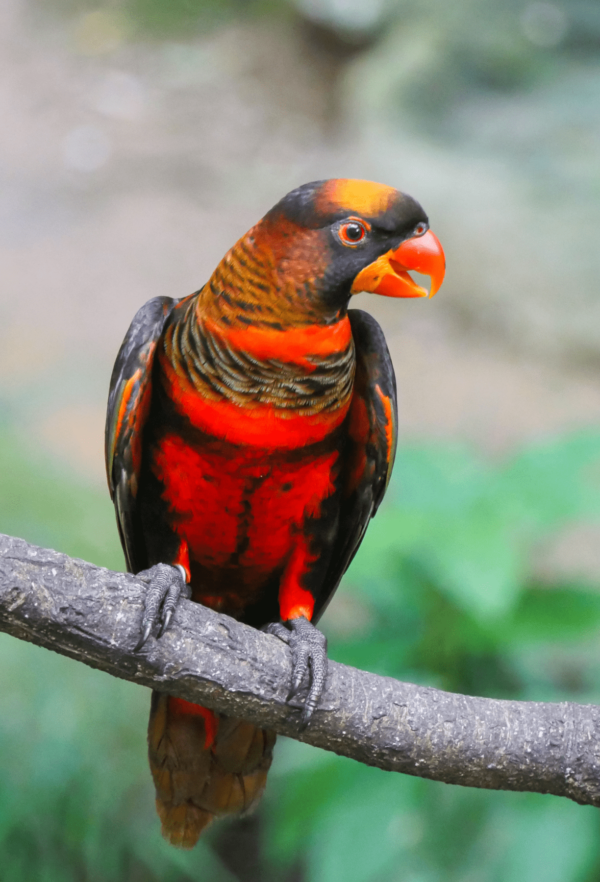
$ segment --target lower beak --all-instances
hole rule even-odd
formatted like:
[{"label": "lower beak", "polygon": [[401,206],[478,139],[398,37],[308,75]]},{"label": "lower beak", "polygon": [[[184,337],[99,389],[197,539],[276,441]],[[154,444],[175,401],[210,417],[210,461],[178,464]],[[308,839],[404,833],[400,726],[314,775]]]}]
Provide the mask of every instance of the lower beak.
[{"label": "lower beak", "polygon": [[[440,242],[430,230],[423,235],[406,240],[396,249],[388,252],[366,267],[357,275],[351,289],[351,293],[369,292],[391,297],[411,298],[433,296],[439,289],[443,281],[445,272],[445,256]],[[431,280],[430,292],[416,283],[409,274],[411,270],[429,276]]]}]

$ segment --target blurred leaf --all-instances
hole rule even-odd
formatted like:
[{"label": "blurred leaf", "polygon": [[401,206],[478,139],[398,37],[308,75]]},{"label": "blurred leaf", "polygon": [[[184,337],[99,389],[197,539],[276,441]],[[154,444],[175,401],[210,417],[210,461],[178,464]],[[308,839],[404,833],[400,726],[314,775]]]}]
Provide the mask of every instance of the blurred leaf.
[{"label": "blurred leaf", "polygon": [[506,621],[505,643],[522,644],[544,641],[549,642],[580,640],[600,630],[600,592],[584,587],[574,586],[566,588],[531,588],[523,597],[512,618]]},{"label": "blurred leaf", "polygon": [[534,536],[542,535],[570,521],[595,520],[600,519],[600,435],[596,432],[588,432],[556,439],[528,448],[499,472],[493,487],[493,497],[495,505],[503,507],[519,529],[528,531]]},{"label": "blurred leaf", "polygon": [[412,447],[399,453],[399,484],[393,483],[394,506],[375,520],[346,578],[353,583],[389,582],[395,578],[401,555],[412,555],[449,599],[480,619],[500,619],[518,603],[533,542],[570,522],[600,518],[600,435],[590,432],[532,447],[501,467],[491,470],[464,448]]},{"label": "blurred leaf", "polygon": [[[335,882],[340,878],[360,881],[380,878],[381,871],[392,864],[399,852],[417,842],[422,833],[422,820],[414,807],[414,794],[423,782],[366,768],[349,760],[329,755],[327,761],[297,766],[297,756],[305,754],[306,748],[294,743],[286,743],[285,756],[278,755],[279,770],[275,775],[266,798],[274,810],[271,819],[274,834],[271,840],[272,855],[280,860],[290,851],[302,850],[309,838],[314,844],[309,857],[308,879],[312,882]],[[285,774],[285,765],[296,773],[292,777]]]},{"label": "blurred leaf", "polygon": [[368,775],[356,775],[354,785],[337,804],[315,831],[314,844],[308,863],[308,879],[312,882],[345,882],[350,878],[359,882],[371,882],[392,871],[397,863],[420,837],[424,821],[422,814],[414,804],[415,782],[409,779],[373,771]]},{"label": "blurred leaf", "polygon": [[[597,859],[597,841],[599,830],[597,811],[590,807],[580,807],[561,799],[529,796],[510,806],[505,799],[489,812],[486,828],[475,850],[471,872],[474,878],[488,878],[500,882],[579,882],[587,878]],[[486,877],[480,877],[482,865],[486,866]]]},{"label": "blurred leaf", "polygon": [[23,538],[35,544],[55,549],[113,569],[124,570],[124,561],[117,534],[113,507],[108,493],[73,479],[64,467],[60,467],[49,458],[35,454],[15,436],[5,430],[0,432],[0,531]]},{"label": "blurred leaf", "polygon": [[479,511],[475,509],[463,517],[436,524],[430,537],[430,547],[420,555],[424,565],[433,580],[450,599],[480,619],[499,618],[513,607],[521,593],[524,570],[520,548],[512,539],[510,527],[494,512]]},{"label": "blurred leaf", "polygon": [[348,787],[354,779],[353,763],[328,754],[314,751],[301,744],[291,742],[286,739],[279,742],[277,749],[277,762],[271,773],[267,795],[267,805],[272,805],[274,810],[271,821],[275,834],[270,840],[270,854],[275,861],[284,862],[292,855],[302,851],[303,845],[314,830],[332,811],[333,804],[340,799],[344,800]]},{"label": "blurred leaf", "polygon": [[131,19],[141,31],[145,31],[163,38],[179,34],[191,28],[198,28],[201,22],[205,27],[208,20],[213,25],[230,17],[240,10],[240,4],[232,0],[169,0],[168,4],[160,0],[128,0],[126,7]]}]

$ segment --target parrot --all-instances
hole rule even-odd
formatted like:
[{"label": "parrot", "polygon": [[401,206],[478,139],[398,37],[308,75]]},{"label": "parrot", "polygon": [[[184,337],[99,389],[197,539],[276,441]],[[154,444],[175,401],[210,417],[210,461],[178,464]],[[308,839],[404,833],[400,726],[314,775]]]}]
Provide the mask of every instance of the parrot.
[{"label": "parrot", "polygon": [[[399,299],[433,296],[444,280],[445,254],[419,202],[393,187],[364,180],[331,179],[304,184],[287,194],[229,250],[202,289],[179,299],[159,295],[142,306],[134,317],[120,349],[111,376],[105,433],[107,478],[127,567],[146,587],[137,652],[153,634],[159,640],[169,626],[180,598],[187,598],[284,640],[292,654],[290,701],[301,693],[299,728],[307,726],[319,703],[327,675],[327,642],[317,624],[355,554],[389,484],[397,443],[397,403],[394,371],[382,328],[368,312],[348,308],[352,296],[363,291]],[[163,835],[173,845],[190,849],[214,818],[250,812],[263,794],[276,734],[162,692],[152,692],[147,748]],[[431,277],[430,292],[411,277],[410,270]]]}]

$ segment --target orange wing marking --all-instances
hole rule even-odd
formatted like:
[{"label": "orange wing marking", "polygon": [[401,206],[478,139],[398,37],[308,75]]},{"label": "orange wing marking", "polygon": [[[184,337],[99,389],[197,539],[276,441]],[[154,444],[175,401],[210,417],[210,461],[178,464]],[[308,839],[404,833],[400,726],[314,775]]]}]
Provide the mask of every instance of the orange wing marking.
[{"label": "orange wing marking", "polygon": [[119,436],[121,432],[123,422],[125,418],[131,398],[134,387],[141,377],[142,372],[139,368],[126,383],[123,389],[118,414],[115,433],[115,437]]},{"label": "orange wing marking", "polygon": [[393,449],[393,441],[394,421],[391,400],[385,396],[378,384],[375,387],[378,394],[383,405],[386,416],[386,422],[385,429],[387,445],[387,461],[389,462],[391,453]]}]

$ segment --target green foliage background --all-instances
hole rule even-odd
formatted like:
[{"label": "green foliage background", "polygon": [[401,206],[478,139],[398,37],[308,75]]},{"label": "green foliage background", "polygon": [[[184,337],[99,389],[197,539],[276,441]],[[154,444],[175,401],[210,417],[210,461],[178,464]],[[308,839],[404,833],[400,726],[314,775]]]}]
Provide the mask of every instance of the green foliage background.
[{"label": "green foliage background", "polygon": [[[570,579],[540,584],[531,563],[555,533],[570,524],[597,521],[600,516],[600,434],[589,432],[530,447],[503,463],[493,464],[458,446],[422,444],[400,449],[396,481],[325,621],[332,658],[392,676],[469,693],[527,699],[597,701],[600,690],[600,594],[595,587]],[[2,882],[55,882],[135,880],[237,879],[217,855],[210,835],[191,855],[166,847],[160,837],[145,754],[145,729],[149,698],[148,691],[0,634],[0,748],[5,772],[0,779],[0,862]],[[597,879],[600,872],[600,821],[596,810],[544,795],[480,792],[385,773],[282,739],[278,747],[262,811],[259,879],[305,879],[309,882],[581,882]],[[116,568],[122,564],[108,496],[79,482],[29,451],[24,440],[5,430],[0,439],[0,529]]]}]

